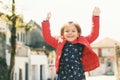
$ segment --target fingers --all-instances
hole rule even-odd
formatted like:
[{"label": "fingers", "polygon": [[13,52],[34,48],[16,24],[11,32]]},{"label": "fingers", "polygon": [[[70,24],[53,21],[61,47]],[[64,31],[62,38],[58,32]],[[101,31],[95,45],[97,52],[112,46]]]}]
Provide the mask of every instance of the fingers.
[{"label": "fingers", "polygon": [[50,20],[51,16],[51,12],[48,12],[47,15],[46,20]]},{"label": "fingers", "polygon": [[93,15],[95,16],[99,16],[100,15],[100,11],[99,7],[95,7],[93,11]]}]

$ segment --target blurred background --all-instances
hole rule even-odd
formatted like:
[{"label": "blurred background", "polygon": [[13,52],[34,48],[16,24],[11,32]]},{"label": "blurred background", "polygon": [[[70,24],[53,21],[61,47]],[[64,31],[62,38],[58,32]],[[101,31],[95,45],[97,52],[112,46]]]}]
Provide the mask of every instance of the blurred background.
[{"label": "blurred background", "polygon": [[120,41],[119,28],[120,24],[119,21],[120,17],[119,15],[120,11],[118,10],[119,4],[118,0],[114,1],[92,0],[75,0],[59,0],[61,1],[55,0],[43,0],[45,1],[39,0],[25,0],[24,2],[20,0],[0,0],[0,69],[0,80],[56,80],[57,74],[56,76],[55,69],[55,60],[56,56],[55,49],[50,46],[44,41],[41,30],[41,23],[45,18],[46,15],[48,11],[51,11],[52,15],[52,17],[50,21],[51,23],[51,34],[56,37],[60,35],[60,29],[62,25],[66,22],[70,20],[71,21],[72,20],[80,24],[80,25],[82,29],[82,35],[87,35],[91,31],[92,21],[91,22],[92,15],[92,11],[95,6],[99,7],[101,11],[100,18],[100,34],[96,41],[95,42],[91,44],[91,46],[98,56],[100,61],[100,67],[95,69],[95,70],[89,72],[85,72],[87,80],[120,80]]}]

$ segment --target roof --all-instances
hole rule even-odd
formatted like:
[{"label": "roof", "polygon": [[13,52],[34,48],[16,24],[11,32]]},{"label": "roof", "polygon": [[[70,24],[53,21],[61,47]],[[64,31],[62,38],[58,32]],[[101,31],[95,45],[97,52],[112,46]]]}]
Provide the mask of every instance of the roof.
[{"label": "roof", "polygon": [[96,43],[91,45],[93,48],[99,48],[97,47],[102,48],[107,48],[110,47],[108,48],[112,47],[111,48],[115,47],[116,42],[119,46],[120,44],[120,42],[115,40],[108,37],[105,38],[100,41]]}]

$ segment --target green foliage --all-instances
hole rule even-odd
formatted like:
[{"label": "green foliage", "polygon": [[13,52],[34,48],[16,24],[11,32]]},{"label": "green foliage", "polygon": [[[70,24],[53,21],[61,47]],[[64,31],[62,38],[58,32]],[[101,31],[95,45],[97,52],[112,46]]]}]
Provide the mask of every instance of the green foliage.
[{"label": "green foliage", "polygon": [[8,68],[6,62],[6,60],[0,57],[0,80],[7,80]]}]

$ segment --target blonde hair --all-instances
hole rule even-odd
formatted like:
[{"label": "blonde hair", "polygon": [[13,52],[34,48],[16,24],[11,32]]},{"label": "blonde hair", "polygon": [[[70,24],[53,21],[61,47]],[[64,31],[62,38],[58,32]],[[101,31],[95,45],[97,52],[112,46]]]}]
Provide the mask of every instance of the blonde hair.
[{"label": "blonde hair", "polygon": [[72,22],[74,21],[70,21],[68,22],[62,26],[61,31],[61,36],[63,36],[65,27],[68,27],[70,25],[74,25],[76,28],[80,36],[81,34],[81,28],[79,24]]}]

